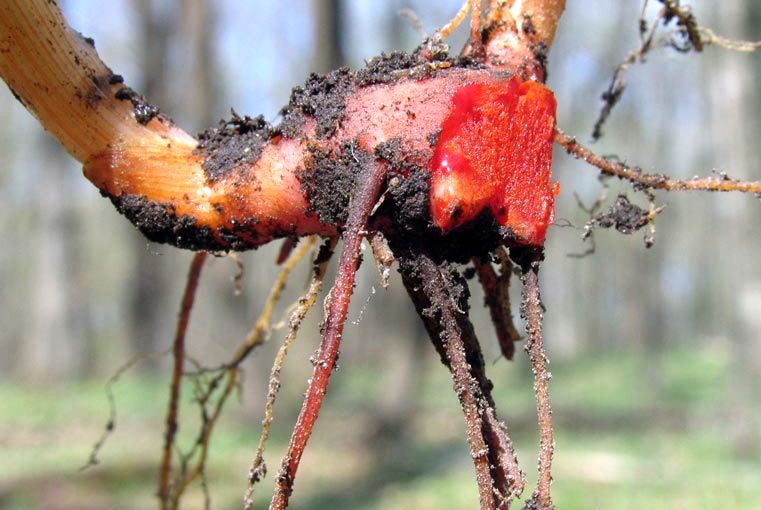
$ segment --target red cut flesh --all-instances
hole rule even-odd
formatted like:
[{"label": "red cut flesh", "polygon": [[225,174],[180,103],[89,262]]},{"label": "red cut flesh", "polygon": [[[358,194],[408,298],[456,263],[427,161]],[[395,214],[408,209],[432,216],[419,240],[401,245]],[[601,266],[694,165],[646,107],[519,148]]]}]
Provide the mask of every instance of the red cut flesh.
[{"label": "red cut flesh", "polygon": [[555,128],[556,101],[551,90],[539,83],[514,77],[508,81],[470,84],[459,88],[452,98],[450,110],[444,121],[431,161],[431,179],[430,206],[434,224],[446,232],[474,219],[488,207],[500,225],[511,229],[519,245],[543,246],[547,228],[554,218],[554,198],[559,191],[558,184],[551,181],[552,146]]}]

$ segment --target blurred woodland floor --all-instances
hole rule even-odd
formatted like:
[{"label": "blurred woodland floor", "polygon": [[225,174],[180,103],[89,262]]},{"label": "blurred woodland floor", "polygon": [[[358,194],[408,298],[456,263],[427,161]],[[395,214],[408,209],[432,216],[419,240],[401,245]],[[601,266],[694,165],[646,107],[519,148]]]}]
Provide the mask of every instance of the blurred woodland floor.
[{"label": "blurred woodland floor", "polygon": [[[566,255],[585,251],[580,228],[587,219],[573,195],[590,205],[602,191],[595,171],[557,151],[554,172],[562,187],[557,206],[558,226],[551,228],[542,278],[558,445],[554,488],[558,508],[761,508],[761,256],[761,203],[753,196],[708,194],[658,194],[656,202],[669,204],[657,222],[656,246],[646,251],[641,236],[598,231],[596,253],[580,260]],[[0,509],[152,508],[168,380],[167,361],[149,362],[117,383],[118,425],[96,468],[77,474],[109,415],[102,384],[128,358],[168,348],[190,253],[146,243],[83,178],[77,165],[57,147],[3,86],[0,95],[0,229],[5,240],[0,263]],[[276,2],[207,1],[182,3],[150,0],[60,1],[74,27],[93,38],[106,63],[192,133],[235,111],[274,119],[293,86],[304,81],[309,71],[325,71],[346,62],[353,66],[382,51],[413,48],[420,38],[396,12],[403,6],[413,7],[430,33],[456,11],[460,2],[347,2],[298,0],[281,10]],[[356,289],[337,374],[297,483],[293,506],[306,509],[470,508],[477,499],[460,413],[447,373],[439,364],[397,278],[388,291],[381,290],[372,264],[365,264]],[[628,71],[629,86],[594,149],[682,179],[717,169],[737,178],[761,179],[758,147],[761,130],[761,57],[709,48],[701,55],[661,51]],[[575,0],[569,4],[550,58],[549,82],[557,94],[559,127],[587,142],[613,68],[638,44],[637,25],[641,2],[626,2],[603,13],[595,0]],[[225,361],[252,324],[275,274],[276,245],[243,255],[242,294],[234,294],[235,261],[214,258],[204,271],[189,334],[190,354],[212,366]],[[218,508],[237,508],[258,434],[269,366],[284,332],[280,331],[246,363],[242,406],[231,405],[212,447],[210,486]],[[526,358],[520,351],[514,364],[500,360],[490,367],[498,409],[512,427],[524,471],[532,475],[535,466],[534,405]],[[292,425],[318,338],[318,305],[304,327],[285,367],[283,397],[276,408],[275,441],[266,459],[275,466]],[[725,36],[761,40],[761,1],[729,0],[722,2],[694,2],[698,20]],[[498,354],[479,291],[473,291],[474,318],[488,357]],[[295,301],[308,275],[304,267],[292,279],[282,305]],[[611,181],[610,200],[621,190],[642,205],[646,200],[626,186]],[[186,397],[181,431],[190,431],[194,414]],[[259,498],[269,497],[271,477],[260,487]],[[199,492],[189,508],[202,508]]]},{"label": "blurred woodland floor", "polygon": [[[594,508],[617,509],[648,508],[658,510],[713,508],[755,509],[761,507],[761,462],[747,451],[736,451],[726,431],[726,396],[731,381],[729,353],[719,347],[697,351],[667,350],[659,389],[646,385],[648,359],[621,351],[583,360],[553,364],[554,396],[558,451],[554,487],[557,507],[569,510]],[[342,368],[333,387],[299,477],[293,505],[305,509],[404,509],[471,508],[477,497],[466,445],[462,439],[462,417],[447,373],[431,358],[424,364],[420,387],[406,396],[415,410],[401,429],[379,431],[377,403],[384,390],[382,368],[363,365]],[[114,385],[118,425],[100,455],[101,464],[78,473],[109,414],[102,381],[84,381],[46,390],[0,385],[2,454],[0,469],[0,509],[7,510],[143,509],[153,507],[164,404],[165,380],[130,375]],[[210,460],[209,483],[215,509],[239,509],[259,426],[243,405],[232,405],[220,425]],[[536,440],[528,363],[522,360],[512,365],[500,360],[492,368],[498,399],[518,447],[519,458],[531,479]],[[278,408],[273,445],[265,458],[271,467],[276,465],[285,445],[299,396],[291,392]],[[186,447],[197,413],[192,403],[185,399],[180,444]],[[257,489],[258,509],[270,496],[271,474]],[[192,491],[183,508],[204,508],[200,490]],[[243,393],[244,404],[254,396]]]}]

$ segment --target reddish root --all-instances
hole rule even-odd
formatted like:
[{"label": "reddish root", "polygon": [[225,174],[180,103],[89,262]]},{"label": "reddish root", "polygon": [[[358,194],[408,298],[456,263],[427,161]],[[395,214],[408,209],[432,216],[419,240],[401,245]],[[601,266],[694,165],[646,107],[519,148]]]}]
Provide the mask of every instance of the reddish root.
[{"label": "reddish root", "polygon": [[270,505],[270,510],[281,510],[287,507],[297,470],[306,445],[312,431],[328,387],[330,376],[335,368],[339,352],[341,337],[354,284],[356,271],[360,262],[360,249],[367,223],[378,198],[386,176],[386,166],[376,160],[364,167],[358,181],[358,186],[351,201],[344,236],[344,244],[339,260],[335,282],[328,295],[322,341],[318,352],[314,359],[314,371],[285,456],[276,480],[275,490]]},{"label": "reddish root", "polygon": [[484,302],[489,310],[490,314],[502,355],[508,359],[512,359],[515,351],[515,345],[521,338],[514,324],[509,293],[509,288],[512,271],[512,265],[503,247],[498,250],[501,270],[498,276],[490,261],[485,261],[479,258],[474,258],[473,262],[484,293]]},{"label": "reddish root", "polygon": [[177,421],[181,382],[185,358],[185,338],[188,325],[202,268],[207,256],[206,252],[197,252],[192,260],[188,274],[186,286],[180,308],[173,347],[173,368],[165,429],[165,439],[159,478],[159,488],[158,493],[162,510],[169,508],[171,499],[170,494],[171,463],[175,437],[178,427]]}]

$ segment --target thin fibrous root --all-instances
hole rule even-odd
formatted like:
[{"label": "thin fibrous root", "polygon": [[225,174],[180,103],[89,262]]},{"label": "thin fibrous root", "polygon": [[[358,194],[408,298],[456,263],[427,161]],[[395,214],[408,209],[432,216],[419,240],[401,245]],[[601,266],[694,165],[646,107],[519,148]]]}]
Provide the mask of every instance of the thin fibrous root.
[{"label": "thin fibrous root", "polygon": [[538,277],[539,265],[543,255],[541,251],[532,249],[511,250],[511,257],[518,262],[522,269],[523,297],[521,315],[525,320],[528,337],[525,348],[530,360],[534,377],[534,385],[540,441],[538,463],[538,479],[536,488],[524,506],[525,510],[553,510],[554,506],[551,497],[552,474],[551,472],[554,448],[552,417],[548,386],[551,375],[547,370],[548,360],[544,349],[542,333],[543,307],[541,300]]},{"label": "thin fibrous root", "polygon": [[433,38],[435,42],[441,42],[450,36],[463,22],[477,0],[465,0],[456,15],[451,20],[438,30],[434,34]]},{"label": "thin fibrous root", "polygon": [[78,469],[81,472],[100,463],[98,455],[109,437],[116,427],[117,414],[115,398],[112,387],[120,380],[121,376],[133,367],[144,361],[158,359],[169,354],[173,350],[169,348],[157,352],[145,355],[135,355],[117,369],[105,384],[105,391],[109,406],[109,417],[102,433],[91,449],[90,454],[85,464]]},{"label": "thin fibrous root", "polygon": [[[185,377],[191,377],[196,387],[196,394],[194,400],[198,403],[201,417],[201,427],[192,447],[182,455],[180,468],[173,483],[174,489],[171,494],[170,508],[178,508],[182,497],[192,482],[199,478],[203,481],[212,433],[226,403],[239,381],[239,366],[255,348],[266,341],[272,314],[291,273],[314,245],[315,239],[311,237],[306,239],[293,251],[285,262],[271,289],[266,302],[250,333],[234,355],[231,361],[220,367],[210,368],[198,367],[195,373],[185,373]],[[200,380],[201,375],[214,371],[213,377],[206,381]],[[218,389],[220,395],[213,401]]]},{"label": "thin fibrous root", "polygon": [[558,129],[555,134],[555,142],[565,148],[567,152],[597,168],[607,175],[614,176],[628,181],[640,188],[673,191],[708,191],[761,193],[761,181],[747,181],[732,179],[721,173],[713,176],[683,180],[672,179],[663,174],[646,173],[637,167],[630,167],[626,165],[600,156],[578,142],[572,137]]},{"label": "thin fibrous root", "polygon": [[288,278],[291,272],[295,267],[309,252],[316,243],[316,236],[311,236],[302,242],[300,246],[288,256],[283,266],[283,268],[271,290],[267,300],[258,319],[244,342],[239,348],[234,357],[234,364],[239,364],[249,353],[252,349],[265,342],[269,337],[270,330],[269,326],[275,305],[279,299]]},{"label": "thin fibrous root", "polygon": [[314,359],[314,371],[285,456],[282,460],[269,510],[281,510],[287,508],[297,470],[307,442],[311,434],[329,384],[329,378],[336,365],[343,328],[346,320],[350,298],[353,290],[356,272],[360,262],[360,248],[369,218],[379,196],[387,173],[385,165],[378,161],[374,161],[364,167],[358,179],[358,186],[350,201],[348,218],[343,236],[344,244],[339,260],[335,282],[327,298],[326,315],[323,327],[323,338],[318,352]]},{"label": "thin fibrous root", "polygon": [[308,312],[313,306],[321,289],[328,263],[337,243],[337,238],[330,238],[325,245],[325,251],[320,251],[314,267],[314,274],[307,291],[298,301],[297,307],[291,313],[289,321],[289,331],[274,360],[270,375],[265,407],[265,412],[262,424],[262,430],[256,452],[250,468],[248,485],[244,499],[244,510],[251,510],[253,503],[253,492],[255,484],[266,475],[266,467],[263,456],[274,415],[274,405],[280,386],[280,376],[283,364],[289,350],[295,341],[299,329]]},{"label": "thin fibrous root", "polygon": [[390,269],[395,260],[394,254],[389,247],[383,235],[379,232],[374,232],[369,237],[370,244],[376,263],[381,285],[386,290],[389,286]]},{"label": "thin fibrous root", "polygon": [[[603,127],[613,110],[620,100],[626,87],[625,75],[629,67],[636,63],[643,63],[648,54],[659,48],[671,48],[684,54],[690,51],[702,52],[706,45],[715,45],[731,51],[746,52],[754,52],[761,48],[761,41],[750,41],[734,40],[720,36],[708,28],[699,25],[691,9],[671,0],[667,0],[655,19],[649,22],[644,18],[648,1],[643,2],[639,25],[641,43],[639,47],[630,52],[617,66],[606,90],[602,95],[603,106],[593,127],[592,139],[596,141],[603,136]],[[660,28],[670,24],[675,19],[677,27],[661,33]]]},{"label": "thin fibrous root", "polygon": [[171,462],[175,438],[178,427],[177,420],[182,376],[185,358],[185,338],[188,325],[202,268],[207,256],[206,252],[197,252],[192,260],[188,274],[186,285],[180,308],[173,347],[173,368],[165,429],[165,439],[159,476],[159,488],[158,493],[162,510],[170,507],[170,494]]},{"label": "thin fibrous root", "polygon": [[710,29],[705,27],[699,27],[700,36],[703,44],[709,44],[721,47],[730,51],[747,52],[753,52],[761,49],[761,41],[749,41],[729,39],[719,35]]}]

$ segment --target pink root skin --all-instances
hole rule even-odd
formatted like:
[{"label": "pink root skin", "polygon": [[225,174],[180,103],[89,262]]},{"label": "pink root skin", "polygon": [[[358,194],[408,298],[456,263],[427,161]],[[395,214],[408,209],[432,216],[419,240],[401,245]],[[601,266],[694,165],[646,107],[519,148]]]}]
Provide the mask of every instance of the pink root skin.
[{"label": "pink root skin", "polygon": [[467,84],[500,81],[499,77],[488,71],[483,70],[451,69],[440,73],[437,77],[421,80],[407,80],[388,85],[376,85],[359,90],[347,103],[346,116],[338,132],[337,139],[341,142],[358,138],[370,148],[396,137],[400,137],[408,151],[421,151],[426,158],[415,163],[427,163],[432,153],[427,136],[439,130],[450,109],[452,98],[459,88]]},{"label": "pink root skin", "polygon": [[[347,97],[345,114],[339,128],[331,138],[321,140],[316,137],[314,119],[307,119],[300,139],[288,139],[278,136],[269,141],[254,164],[231,171],[215,181],[208,180],[202,167],[203,157],[194,153],[195,140],[177,130],[182,136],[169,130],[162,138],[165,143],[142,146],[125,146],[113,145],[85,162],[84,175],[108,196],[136,195],[161,206],[177,217],[191,217],[197,229],[208,228],[218,245],[209,248],[223,250],[231,248],[230,232],[235,236],[235,249],[256,247],[278,237],[313,234],[335,235],[341,226],[321,223],[310,209],[297,176],[304,171],[304,162],[308,160],[308,147],[330,150],[340,148],[345,142],[356,141],[367,151],[372,151],[380,143],[399,138],[406,153],[415,155],[415,164],[427,167],[433,153],[428,137],[439,130],[450,110],[453,95],[463,86],[478,83],[494,84],[508,80],[506,73],[480,70],[453,68],[426,79],[406,79],[390,84],[366,86]],[[223,229],[228,237],[219,235]]]}]

